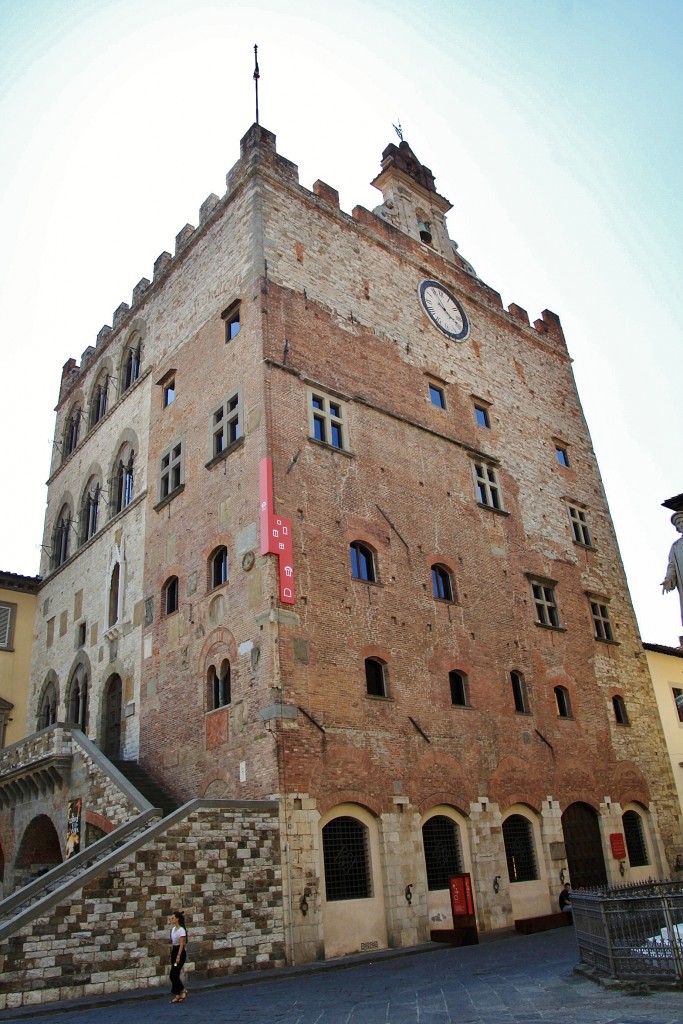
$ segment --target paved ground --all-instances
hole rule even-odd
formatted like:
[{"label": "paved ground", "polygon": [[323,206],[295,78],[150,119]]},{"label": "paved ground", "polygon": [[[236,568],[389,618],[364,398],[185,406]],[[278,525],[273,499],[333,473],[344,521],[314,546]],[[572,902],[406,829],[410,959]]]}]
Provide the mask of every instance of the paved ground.
[{"label": "paved ground", "polygon": [[74,1024],[164,1024],[177,1019],[180,1024],[303,1024],[528,1024],[683,1024],[683,991],[635,995],[601,988],[572,973],[578,958],[573,929],[562,929],[531,936],[516,936],[467,948],[424,948],[395,955],[377,955],[299,969],[288,969],[245,984],[245,976],[202,985],[188,976],[189,995],[183,1005],[169,1006],[170,991],[163,989],[112,997],[109,1002],[83,999],[56,1007],[1,1012],[1,1019],[38,1019],[41,1024],[64,1024],[66,1011]]}]

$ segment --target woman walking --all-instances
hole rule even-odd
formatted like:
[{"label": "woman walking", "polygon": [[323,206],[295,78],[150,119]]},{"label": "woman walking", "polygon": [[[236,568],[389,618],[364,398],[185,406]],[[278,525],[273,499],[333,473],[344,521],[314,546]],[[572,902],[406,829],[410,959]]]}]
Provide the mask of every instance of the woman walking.
[{"label": "woman walking", "polygon": [[170,976],[173,997],[169,1002],[174,1003],[180,1003],[186,998],[187,992],[180,978],[180,974],[185,963],[186,955],[187,932],[185,926],[184,913],[176,912],[171,919],[172,924],[170,936],[171,941]]}]

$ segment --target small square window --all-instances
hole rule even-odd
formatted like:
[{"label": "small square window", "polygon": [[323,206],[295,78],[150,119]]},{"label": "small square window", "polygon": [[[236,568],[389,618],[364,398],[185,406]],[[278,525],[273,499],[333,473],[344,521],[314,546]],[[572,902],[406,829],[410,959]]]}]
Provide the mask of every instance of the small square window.
[{"label": "small square window", "polygon": [[166,408],[174,401],[175,395],[175,380],[173,379],[164,386],[163,391],[163,407]]},{"label": "small square window", "polygon": [[555,448],[557,460],[559,465],[566,468],[570,468],[570,463],[567,448],[561,445],[556,444]]},{"label": "small square window", "polygon": [[497,510],[502,510],[502,503],[500,489],[496,469],[489,465],[482,463],[478,464],[474,463],[474,470],[477,496],[479,504]]},{"label": "small square window", "polygon": [[341,450],[348,450],[348,446],[346,430],[346,407],[341,403],[330,399],[323,394],[309,392],[309,424],[311,436],[318,441]]},{"label": "small square window", "polygon": [[479,426],[490,429],[490,419],[488,409],[483,406],[475,404],[474,409],[476,421]]},{"label": "small square window", "polygon": [[240,314],[240,303],[236,302],[231,305],[221,314],[225,327],[225,342],[228,343],[236,337],[240,330],[241,323]]},{"label": "small square window", "polygon": [[242,433],[241,426],[241,393],[239,388],[233,392],[216,408],[212,411],[210,421],[210,458],[214,458],[224,452],[240,438]]},{"label": "small square window", "polygon": [[556,602],[554,586],[543,583],[532,582],[532,590],[536,614],[536,624],[554,628],[560,628],[559,614]]},{"label": "small square window", "polygon": [[438,408],[445,409],[445,398],[443,389],[431,383],[429,385],[429,395],[432,404]]}]

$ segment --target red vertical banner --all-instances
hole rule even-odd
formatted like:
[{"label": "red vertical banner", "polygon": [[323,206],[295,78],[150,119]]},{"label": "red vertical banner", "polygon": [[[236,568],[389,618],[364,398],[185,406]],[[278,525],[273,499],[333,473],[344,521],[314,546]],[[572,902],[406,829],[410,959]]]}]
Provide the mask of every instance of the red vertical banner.
[{"label": "red vertical banner", "polygon": [[461,874],[449,877],[449,886],[451,898],[451,905],[454,918],[464,916],[470,917],[474,915],[474,906],[471,885],[471,879],[468,873]]},{"label": "red vertical banner", "polygon": [[282,603],[295,604],[292,529],[291,522],[288,518],[276,515],[273,510],[272,465],[272,460],[268,457],[261,461],[259,468],[261,549],[262,554],[273,553],[278,555],[279,571],[279,598]]}]

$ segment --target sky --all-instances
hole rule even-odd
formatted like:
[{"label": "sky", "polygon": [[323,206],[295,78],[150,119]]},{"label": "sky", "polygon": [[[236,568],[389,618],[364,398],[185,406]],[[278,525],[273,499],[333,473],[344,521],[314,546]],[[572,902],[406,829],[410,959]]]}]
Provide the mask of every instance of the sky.
[{"label": "sky", "polygon": [[85,350],[142,277],[151,278],[154,261],[186,223],[197,224],[199,206],[210,193],[225,194],[225,174],[239,157],[239,140],[254,121],[253,45],[259,43],[261,124],[276,134],[278,151],[296,163],[305,188],[320,178],[339,190],[343,209],[376,206],[381,197],[370,185],[398,120],[417,157],[434,171],[438,191],[453,202],[448,230],[484,281],[537,318],[545,307],[560,315],[613,518],[643,640],[676,647],[683,632],[676,594],[660,594],[670,545],[677,536],[660,502],[683,491],[683,414],[679,309],[683,276],[683,63],[683,2],[677,0],[251,0],[0,0],[0,222],[6,243],[0,248],[0,445],[0,569],[30,575],[38,573],[54,418],[62,365]]}]

